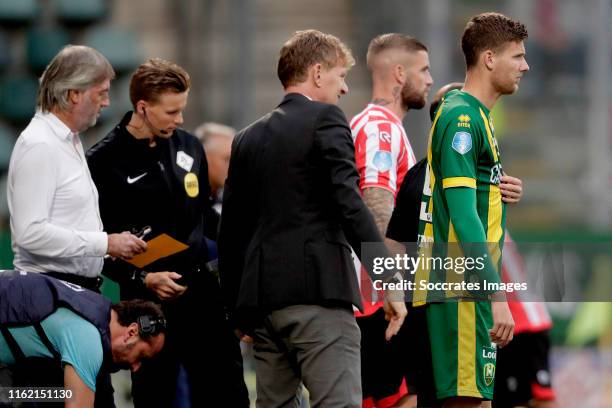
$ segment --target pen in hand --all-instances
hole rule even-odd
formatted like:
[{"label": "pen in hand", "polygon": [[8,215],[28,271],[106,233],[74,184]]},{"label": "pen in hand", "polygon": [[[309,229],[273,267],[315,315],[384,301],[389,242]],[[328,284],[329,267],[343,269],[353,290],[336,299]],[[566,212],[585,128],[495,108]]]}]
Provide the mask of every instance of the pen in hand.
[{"label": "pen in hand", "polygon": [[115,258],[130,259],[137,254],[145,251],[147,246],[145,242],[142,239],[147,235],[151,233],[152,229],[150,226],[145,226],[139,231],[131,233],[126,231],[120,234],[109,234],[108,239],[108,253],[104,257],[105,260],[110,258],[114,260]]}]

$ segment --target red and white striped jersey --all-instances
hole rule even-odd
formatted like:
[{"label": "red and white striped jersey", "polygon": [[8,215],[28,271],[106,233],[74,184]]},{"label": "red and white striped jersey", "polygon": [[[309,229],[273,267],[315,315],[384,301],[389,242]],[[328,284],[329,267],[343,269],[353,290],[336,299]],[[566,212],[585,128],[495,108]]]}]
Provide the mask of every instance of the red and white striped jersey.
[{"label": "red and white striped jersey", "polygon": [[[407,171],[417,162],[401,121],[395,114],[385,107],[373,104],[369,104],[366,108],[352,119],[351,124],[352,135],[355,146],[356,163],[360,178],[359,186],[361,191],[368,187],[377,187],[386,189],[392,192],[395,198]],[[360,271],[359,276],[360,287],[364,309],[364,313],[356,312],[356,316],[366,316],[372,314],[382,306],[382,292],[376,293],[373,289],[369,276],[355,257],[356,270]]]},{"label": "red and white striped jersey", "polygon": [[395,196],[407,171],[416,163],[413,151],[401,121],[395,114],[385,107],[373,104],[369,104],[363,111],[355,116],[351,122],[352,137],[355,145],[356,163],[360,178],[360,187],[362,191],[368,187],[377,187],[384,188],[392,192]]},{"label": "red and white striped jersey", "polygon": [[[550,329],[552,326],[552,322],[544,303],[540,302],[530,302],[525,299],[522,292],[517,291],[506,294],[509,307],[515,323],[514,335],[518,334],[522,332],[535,332]],[[503,282],[512,283],[519,283],[526,282],[527,277],[524,263],[515,243],[506,229],[502,262],[502,278]]]}]

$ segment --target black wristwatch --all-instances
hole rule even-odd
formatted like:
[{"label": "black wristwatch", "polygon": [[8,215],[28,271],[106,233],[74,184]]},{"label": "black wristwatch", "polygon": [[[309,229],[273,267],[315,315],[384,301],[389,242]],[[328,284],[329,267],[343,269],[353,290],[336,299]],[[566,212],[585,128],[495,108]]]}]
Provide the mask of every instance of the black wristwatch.
[{"label": "black wristwatch", "polygon": [[134,270],[133,274],[132,275],[132,280],[140,283],[143,285],[145,285],[145,278],[148,273],[147,271],[141,270]]}]

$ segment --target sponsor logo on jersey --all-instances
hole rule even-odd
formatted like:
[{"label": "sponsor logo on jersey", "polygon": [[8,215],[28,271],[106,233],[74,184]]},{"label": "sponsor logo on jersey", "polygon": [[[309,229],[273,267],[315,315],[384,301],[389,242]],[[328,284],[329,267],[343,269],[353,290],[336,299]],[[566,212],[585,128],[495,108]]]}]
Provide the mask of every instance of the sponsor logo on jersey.
[{"label": "sponsor logo on jersey", "polygon": [[452,148],[462,155],[468,153],[472,148],[472,138],[470,133],[466,132],[456,132],[452,140]]},{"label": "sponsor logo on jersey", "polygon": [[197,176],[194,173],[190,172],[185,175],[184,182],[185,191],[189,197],[194,198],[198,196],[199,192],[199,185]]},{"label": "sponsor logo on jersey", "polygon": [[482,348],[482,358],[496,360],[496,348],[494,345],[491,347],[486,347],[486,346]]},{"label": "sponsor logo on jersey", "polygon": [[372,162],[373,166],[380,172],[385,172],[390,170],[392,166],[392,158],[390,152],[386,151],[378,150],[374,155]]},{"label": "sponsor logo on jersey", "polygon": [[382,131],[379,133],[379,137],[383,142],[390,143],[391,143],[391,136],[388,132]]},{"label": "sponsor logo on jersey", "polygon": [[495,376],[495,365],[492,363],[488,363],[484,365],[483,370],[483,377],[486,385],[489,386],[493,383]]},{"label": "sponsor logo on jersey", "polygon": [[465,114],[461,114],[460,116],[459,114],[457,126],[459,127],[470,128],[470,123],[471,119],[469,115]]},{"label": "sponsor logo on jersey", "polygon": [[490,180],[491,184],[499,185],[500,183],[500,178],[503,174],[503,170],[501,164],[499,163],[492,167],[491,166]]}]

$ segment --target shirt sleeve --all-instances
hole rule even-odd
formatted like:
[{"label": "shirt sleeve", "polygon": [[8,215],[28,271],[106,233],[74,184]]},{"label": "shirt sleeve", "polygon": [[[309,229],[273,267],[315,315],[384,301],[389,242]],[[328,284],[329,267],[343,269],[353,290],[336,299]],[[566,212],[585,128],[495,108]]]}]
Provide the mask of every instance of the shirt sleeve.
[{"label": "shirt sleeve", "polygon": [[448,114],[451,118],[444,128],[440,129],[442,136],[440,151],[440,171],[443,188],[462,187],[476,188],[477,162],[482,137],[475,123],[471,123],[476,116],[468,109],[455,109]]},{"label": "shirt sleeve", "polygon": [[395,195],[398,189],[397,181],[398,163],[401,152],[402,134],[397,125],[387,120],[379,120],[365,125],[364,129],[365,139],[364,143],[359,147],[365,150],[362,152],[357,152],[356,158],[360,179],[360,190],[370,187],[376,187],[383,188],[390,191]]},{"label": "shirt sleeve", "polygon": [[84,231],[67,228],[50,223],[51,210],[56,189],[56,168],[49,155],[48,146],[42,143],[38,143],[25,147],[18,162],[13,170],[9,185],[11,200],[11,218],[13,238],[17,245],[37,255],[53,257],[104,256],[107,250],[107,234],[99,231]]},{"label": "shirt sleeve", "polygon": [[483,281],[500,283],[500,277],[498,272],[499,268],[491,262],[493,258],[490,254],[492,249],[491,244],[487,243],[485,231],[476,209],[476,191],[472,189],[463,187],[465,188],[454,188],[445,190],[445,195],[452,224],[458,239],[462,244],[462,248],[466,257],[474,259],[480,258],[484,264],[482,270],[474,269],[469,272],[474,274],[481,283],[480,287],[484,288]]},{"label": "shirt sleeve", "polygon": [[52,344],[60,352],[62,363],[71,365],[83,381],[92,391],[96,392],[96,380],[103,361],[103,354],[101,337],[100,333],[93,324],[65,308],[59,308],[55,313],[40,323]]}]

